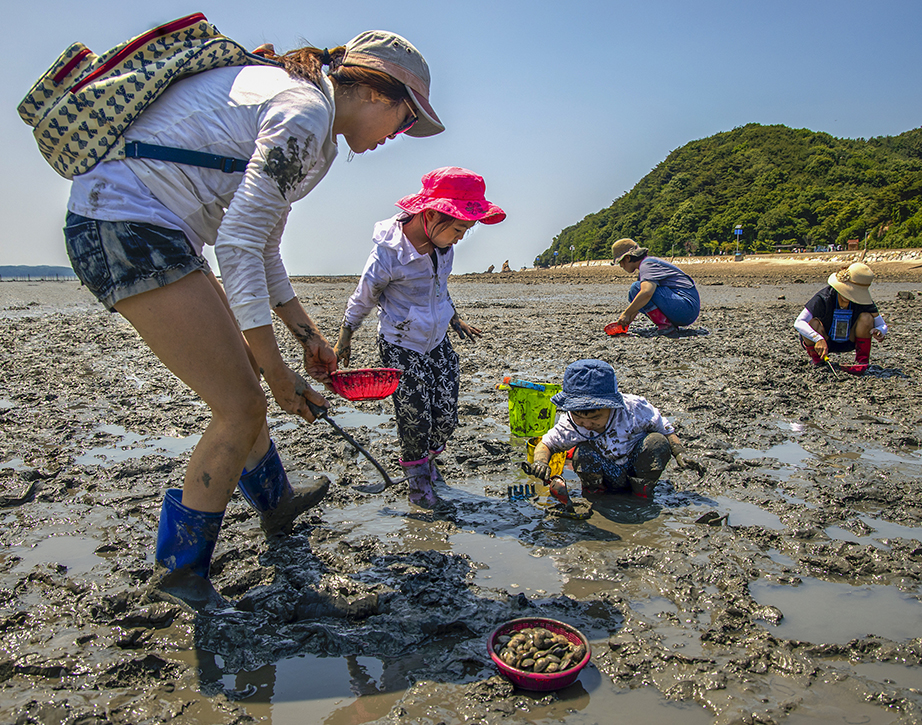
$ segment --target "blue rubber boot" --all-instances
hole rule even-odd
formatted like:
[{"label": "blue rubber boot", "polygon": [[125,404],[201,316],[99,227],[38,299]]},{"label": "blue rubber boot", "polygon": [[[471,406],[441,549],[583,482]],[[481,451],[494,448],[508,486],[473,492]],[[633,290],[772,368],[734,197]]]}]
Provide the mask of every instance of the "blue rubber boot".
[{"label": "blue rubber boot", "polygon": [[228,603],[215,590],[209,579],[209,568],[222,522],[225,513],[200,512],[189,508],[181,503],[182,493],[181,489],[168,489],[165,494],[160,517],[156,548],[156,561],[167,570],[155,585],[162,593],[180,600],[196,610],[227,607]]},{"label": "blue rubber boot", "polygon": [[321,501],[329,489],[330,481],[325,477],[315,477],[311,483],[300,484],[295,488],[289,482],[274,442],[270,440],[270,447],[266,454],[252,471],[244,470],[238,485],[245,499],[260,515],[260,524],[267,538],[280,533],[290,534],[295,518]]}]

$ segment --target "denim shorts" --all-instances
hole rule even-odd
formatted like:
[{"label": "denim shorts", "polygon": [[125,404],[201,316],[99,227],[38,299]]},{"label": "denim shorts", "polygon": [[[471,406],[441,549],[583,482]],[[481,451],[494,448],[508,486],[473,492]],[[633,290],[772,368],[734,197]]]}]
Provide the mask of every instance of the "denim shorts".
[{"label": "denim shorts", "polygon": [[211,272],[207,259],[195,253],[183,232],[140,222],[111,222],[92,219],[68,211],[64,231],[67,252],[73,268],[79,279],[100,302],[113,312],[116,303],[126,298],[170,284],[195,271]]}]

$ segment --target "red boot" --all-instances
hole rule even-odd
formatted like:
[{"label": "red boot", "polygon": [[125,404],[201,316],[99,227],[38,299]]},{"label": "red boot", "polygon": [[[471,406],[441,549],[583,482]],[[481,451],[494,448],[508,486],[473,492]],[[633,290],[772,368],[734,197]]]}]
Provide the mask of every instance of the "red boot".
[{"label": "red boot", "polygon": [[824,362],[815,349],[815,343],[809,343],[801,336],[801,343],[802,345],[809,355],[811,359],[811,362],[815,367],[820,365]]},{"label": "red boot", "polygon": [[855,364],[850,366],[840,366],[841,370],[854,375],[862,375],[868,369],[871,344],[871,338],[856,338],[855,343]]},{"label": "red boot", "polygon": [[675,327],[660,309],[654,308],[644,314],[661,330],[665,330],[670,328],[674,329]]}]

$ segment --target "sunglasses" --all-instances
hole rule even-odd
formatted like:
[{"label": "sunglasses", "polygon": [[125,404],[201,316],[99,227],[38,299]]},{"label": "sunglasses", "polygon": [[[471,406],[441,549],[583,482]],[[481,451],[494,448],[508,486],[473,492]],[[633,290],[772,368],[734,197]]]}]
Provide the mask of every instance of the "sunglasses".
[{"label": "sunglasses", "polygon": [[402,133],[406,132],[416,124],[418,120],[418,117],[413,110],[409,103],[405,101],[410,111],[410,113],[398,128],[390,137],[393,138]]}]

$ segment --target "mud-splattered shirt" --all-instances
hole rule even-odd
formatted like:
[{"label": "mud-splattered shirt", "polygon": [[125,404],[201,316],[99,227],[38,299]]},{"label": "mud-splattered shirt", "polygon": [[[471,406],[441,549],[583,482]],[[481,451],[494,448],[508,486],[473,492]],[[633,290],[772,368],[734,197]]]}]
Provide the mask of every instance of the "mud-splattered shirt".
[{"label": "mud-splattered shirt", "polygon": [[447,281],[453,265],[454,248],[450,247],[442,253],[420,254],[403,233],[403,226],[398,220],[403,212],[375,225],[373,239],[375,245],[367,261],[358,285],[347,303],[342,324],[353,330],[357,329],[365,317],[377,306],[378,310],[378,331],[389,343],[407,348],[420,353],[428,353],[441,343],[446,334],[455,310],[447,289]]},{"label": "mud-splattered shirt", "polygon": [[601,433],[596,433],[575,424],[567,413],[561,413],[557,422],[551,430],[542,437],[542,441],[552,453],[563,451],[591,440],[595,443],[599,452],[610,457],[618,465],[625,463],[628,455],[647,434],[657,432],[667,436],[675,432],[674,427],[661,415],[660,411],[641,396],[622,394],[625,404],[624,408],[612,410],[606,430]]},{"label": "mud-splattered shirt", "polygon": [[83,216],[110,221],[140,221],[183,230],[198,254],[206,243],[214,245],[225,289],[240,326],[245,329],[271,324],[271,308],[295,297],[280,255],[280,239],[292,202],[305,196],[326,174],[337,152],[332,126],[334,108],[332,86],[325,79],[322,88],[274,67],[252,66],[217,69],[194,75],[171,86],[128,130],[126,139],[249,160],[245,173],[226,173],[211,169],[147,159],[132,159],[102,163],[75,179],[68,208]]}]

